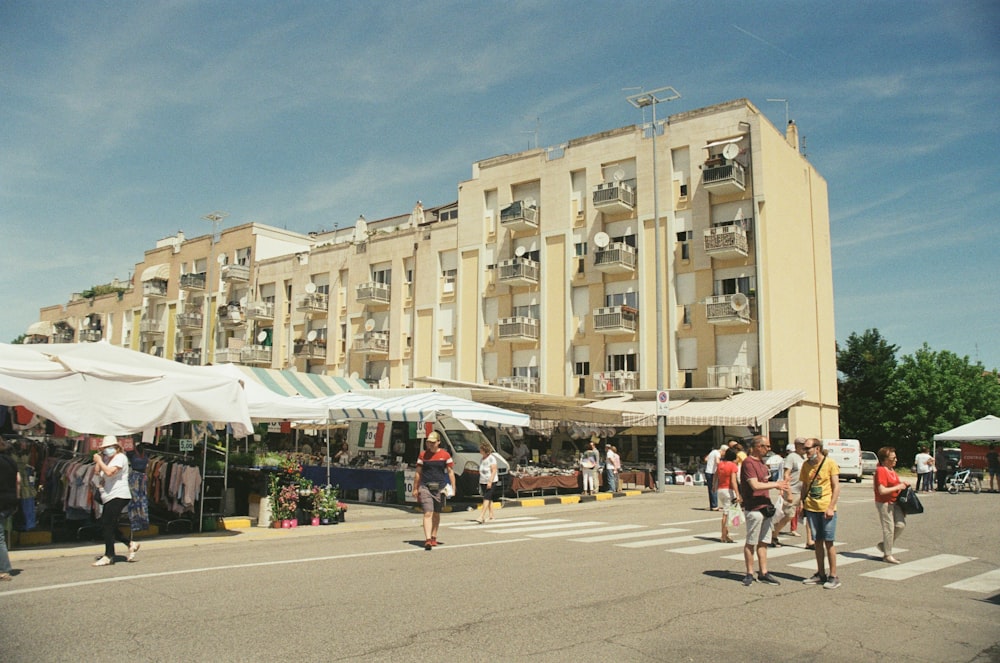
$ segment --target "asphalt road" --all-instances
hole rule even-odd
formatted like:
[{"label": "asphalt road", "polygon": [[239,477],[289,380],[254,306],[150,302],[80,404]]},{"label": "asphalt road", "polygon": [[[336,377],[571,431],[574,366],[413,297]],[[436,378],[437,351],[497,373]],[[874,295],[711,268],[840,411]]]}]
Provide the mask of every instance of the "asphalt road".
[{"label": "asphalt road", "polygon": [[136,563],[91,568],[100,545],[14,551],[15,580],[0,587],[0,658],[4,661],[379,661],[528,659],[538,661],[843,661],[901,659],[908,661],[1000,661],[1000,530],[995,523],[1000,494],[936,494],[925,497],[926,514],[911,517],[895,555],[905,563],[893,567],[878,560],[872,547],[881,538],[869,480],[845,487],[837,529],[843,587],[834,591],[800,584],[815,568],[801,538],[782,537],[788,545],[771,551],[770,568],[782,585],[742,587],[742,546],[718,544],[717,514],[708,512],[704,488],[668,487],[667,492],[583,504],[503,509],[492,524],[474,525],[475,512],[445,514],[438,549],[423,551],[419,514],[385,507],[351,507],[347,525],[291,531],[269,530],[146,541]]}]

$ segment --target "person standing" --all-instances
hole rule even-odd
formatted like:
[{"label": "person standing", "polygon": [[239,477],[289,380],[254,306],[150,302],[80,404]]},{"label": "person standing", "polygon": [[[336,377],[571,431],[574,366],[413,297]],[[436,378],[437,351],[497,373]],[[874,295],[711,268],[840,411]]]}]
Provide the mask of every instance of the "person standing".
[{"label": "person standing", "polygon": [[492,504],[497,499],[498,473],[498,466],[492,445],[484,441],[479,447],[482,457],[479,467],[479,486],[483,502],[481,515],[476,521],[481,524],[488,520],[492,521],[494,517]]},{"label": "person standing", "polygon": [[599,475],[600,453],[597,449],[595,443],[592,441],[588,443],[588,447],[581,456],[580,463],[582,478],[583,495],[592,495],[597,492],[599,485]]},{"label": "person standing", "polygon": [[716,490],[715,476],[717,472],[719,462],[721,457],[718,449],[713,448],[704,458],[705,466],[705,477],[708,490],[709,502],[709,509],[713,511],[718,511],[718,496]]},{"label": "person standing", "polygon": [[875,504],[879,517],[882,530],[882,541],[877,544],[877,548],[883,553],[883,561],[892,564],[900,564],[893,554],[893,545],[905,529],[905,513],[897,501],[899,493],[910,484],[900,480],[894,469],[897,461],[896,453],[894,447],[881,447],[877,453],[879,464],[873,477]]},{"label": "person standing", "polygon": [[932,492],[932,478],[933,474],[934,460],[928,452],[926,446],[920,446],[914,460],[917,477],[917,483],[916,490],[919,492]]},{"label": "person standing", "polygon": [[16,512],[18,505],[18,496],[20,492],[20,476],[17,465],[9,453],[8,442],[0,437],[0,581],[11,581],[12,577],[10,573],[12,569],[6,541],[6,522]]},{"label": "person standing", "polygon": [[94,562],[93,566],[107,566],[115,563],[115,544],[116,540],[126,544],[128,548],[130,561],[134,560],[134,556],[140,545],[132,541],[130,528],[130,537],[126,538],[121,532],[119,526],[119,519],[122,512],[128,505],[131,499],[131,495],[128,482],[129,466],[128,460],[115,436],[104,436],[98,453],[94,454],[93,459],[96,466],[95,476],[99,477],[99,491],[102,504],[101,524],[105,547],[104,555]]},{"label": "person standing", "polygon": [[725,455],[718,465],[714,480],[722,514],[720,543],[734,543],[733,539],[729,536],[728,523],[729,514],[728,509],[733,502],[740,503],[741,501],[737,492],[738,482],[738,467],[735,462],[736,458],[736,450],[727,448]]},{"label": "person standing", "polygon": [[530,450],[525,442],[523,438],[518,440],[514,447],[514,459],[515,465],[526,465],[530,457]]},{"label": "person standing", "polygon": [[996,442],[989,445],[989,450],[986,455],[988,474],[989,472],[989,488],[993,493],[1000,491],[1000,455],[998,455]]},{"label": "person standing", "polygon": [[[817,565],[817,573],[802,582],[811,585],[822,584],[825,589],[835,589],[840,587],[841,583],[837,575],[835,541],[837,514],[836,509],[840,494],[839,475],[839,467],[834,460],[829,458],[820,441],[815,438],[808,438],[803,445],[807,457],[800,473],[801,492],[804,514],[812,533],[812,537],[815,542],[815,553]],[[825,560],[829,567],[829,574],[826,573]]]},{"label": "person standing", "polygon": [[423,529],[425,536],[424,548],[429,551],[438,544],[437,535],[440,522],[440,516],[447,499],[447,485],[455,489],[454,461],[448,452],[440,448],[440,436],[435,430],[427,436],[424,450],[419,453],[414,483],[413,494],[421,505],[423,512]]},{"label": "person standing", "polygon": [[753,560],[755,547],[759,566],[757,580],[765,584],[776,585],[781,584],[767,569],[767,543],[771,535],[771,522],[774,515],[774,508],[769,496],[769,491],[776,488],[783,491],[788,489],[788,481],[769,481],[769,471],[762,459],[770,448],[770,442],[768,438],[756,435],[751,442],[750,453],[742,464],[739,483],[741,497],[746,515],[747,534],[743,550],[746,572],[743,581],[743,586],[749,586],[754,582],[753,569]]},{"label": "person standing", "polygon": [[617,492],[618,486],[618,475],[620,471],[620,458],[617,453],[616,448],[609,443],[606,447],[605,470],[605,476],[606,482],[609,492],[613,493]]},{"label": "person standing", "polygon": [[782,493],[783,500],[782,513],[776,516],[780,518],[773,528],[773,532],[771,542],[772,546],[778,547],[778,535],[784,526],[790,523],[795,523],[798,510],[801,504],[801,489],[800,472],[804,461],[802,455],[805,439],[800,437],[788,446],[788,452],[783,463],[783,479],[789,483],[789,489]]}]

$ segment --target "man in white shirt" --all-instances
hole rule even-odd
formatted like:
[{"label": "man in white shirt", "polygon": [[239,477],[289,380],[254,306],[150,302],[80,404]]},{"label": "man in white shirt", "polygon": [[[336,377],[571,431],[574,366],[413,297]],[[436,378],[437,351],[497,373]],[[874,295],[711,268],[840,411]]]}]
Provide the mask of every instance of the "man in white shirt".
[{"label": "man in white shirt", "polygon": [[788,447],[789,451],[785,457],[783,467],[784,473],[783,477],[789,484],[789,489],[782,492],[783,503],[782,513],[778,514],[780,518],[773,527],[771,543],[772,547],[779,546],[777,536],[781,529],[790,522],[795,522],[795,517],[801,502],[801,487],[800,474],[804,459],[804,448],[805,438],[798,437]]},{"label": "man in white shirt", "polygon": [[705,475],[709,496],[710,511],[719,511],[717,493],[714,486],[714,477],[718,467],[718,463],[720,459],[720,453],[719,449],[713,448],[704,459],[705,464]]}]

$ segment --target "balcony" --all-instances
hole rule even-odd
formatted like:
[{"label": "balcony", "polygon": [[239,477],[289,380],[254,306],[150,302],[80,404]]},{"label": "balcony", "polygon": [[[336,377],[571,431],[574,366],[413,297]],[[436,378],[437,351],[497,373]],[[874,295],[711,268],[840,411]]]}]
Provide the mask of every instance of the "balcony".
[{"label": "balcony", "polygon": [[632,212],[635,208],[635,192],[632,186],[622,181],[600,183],[593,188],[593,206],[599,211],[606,214],[619,214]]},{"label": "balcony", "polygon": [[534,205],[528,206],[524,200],[514,202],[509,206],[501,211],[500,215],[501,225],[513,231],[528,230],[537,230],[539,225],[539,211],[537,206]]},{"label": "balcony", "polygon": [[713,296],[706,300],[706,311],[707,323],[728,326],[748,325],[751,321],[750,316],[750,308],[746,295],[738,294],[733,294]]},{"label": "balcony", "polygon": [[499,341],[518,342],[533,342],[539,340],[539,333],[540,325],[539,320],[525,316],[515,316],[498,320],[498,332],[497,337]]},{"label": "balcony", "polygon": [[240,352],[241,363],[248,365],[270,365],[272,356],[272,346],[250,345],[242,348]]},{"label": "balcony", "polygon": [[497,267],[497,282],[508,285],[537,285],[539,281],[540,266],[538,262],[522,257],[516,257],[511,259],[505,260],[500,262]]},{"label": "balcony", "polygon": [[637,389],[639,384],[639,373],[634,371],[616,370],[618,371],[611,371],[601,372],[593,374],[593,389],[595,394],[605,394],[609,393],[633,391]]},{"label": "balcony", "polygon": [[230,305],[218,307],[219,326],[224,329],[235,329],[243,327],[246,323],[246,317],[243,307],[237,304],[228,304]]},{"label": "balcony", "polygon": [[162,323],[157,320],[140,320],[140,334],[150,336],[163,335],[164,331]]},{"label": "balcony", "polygon": [[379,331],[367,331],[362,334],[355,337],[353,343],[352,350],[357,353],[369,355],[387,355],[389,350],[389,332]]},{"label": "balcony", "polygon": [[202,291],[205,289],[206,281],[206,273],[189,273],[187,274],[181,274],[179,281],[179,287],[183,290],[198,290]]},{"label": "balcony", "polygon": [[79,332],[79,338],[80,342],[97,342],[102,340],[103,334],[102,330],[99,328],[94,328],[90,329],[81,329]]},{"label": "balcony", "polygon": [[293,352],[296,357],[304,359],[325,360],[327,352],[325,341],[314,341],[310,342],[299,340],[295,340],[293,347]]},{"label": "balcony", "polygon": [[167,281],[162,279],[151,279],[143,282],[143,296],[153,298],[167,298]]},{"label": "balcony", "polygon": [[539,393],[539,378],[535,377],[521,376],[511,376],[507,377],[501,377],[497,379],[497,386],[523,391],[530,393]]},{"label": "balcony", "polygon": [[708,387],[724,388],[736,390],[754,390],[753,377],[753,367],[744,366],[714,365],[708,367]]},{"label": "balcony", "polygon": [[615,242],[602,249],[596,250],[594,256],[595,268],[604,273],[613,274],[632,273],[636,270],[637,260],[636,249],[623,242]]},{"label": "balcony", "polygon": [[214,355],[214,363],[218,364],[226,363],[241,364],[241,350],[237,348],[216,348]]},{"label": "balcony", "polygon": [[367,305],[382,306],[387,306],[390,302],[390,298],[391,288],[390,284],[373,281],[360,284],[356,287],[356,300],[360,303]]},{"label": "balcony", "polygon": [[273,321],[274,317],[274,302],[262,301],[255,301],[247,303],[246,310],[246,316],[249,320],[266,321]]},{"label": "balcony", "polygon": [[747,231],[740,225],[733,224],[709,228],[704,231],[704,248],[707,255],[716,258],[736,258],[748,256],[748,244]]},{"label": "balcony", "polygon": [[179,329],[184,330],[202,330],[204,319],[202,314],[199,312],[191,313],[185,312],[183,313],[179,313],[176,318],[176,323]]},{"label": "balcony", "polygon": [[598,308],[593,311],[594,324],[594,332],[607,335],[632,334],[636,332],[638,320],[638,311],[634,308],[627,306],[622,305]]},{"label": "balcony", "polygon": [[703,173],[703,187],[714,193],[723,194],[745,192],[745,170],[742,165],[734,161],[728,161],[721,159],[711,159],[705,162]]},{"label": "balcony", "polygon": [[[328,312],[329,304],[329,296],[325,293],[308,293],[299,297],[296,304],[296,310],[305,313],[309,316],[318,315],[324,315]],[[272,307],[272,315],[273,313],[273,305]]]},{"label": "balcony", "polygon": [[72,328],[63,328],[59,329],[57,328],[53,333],[53,343],[74,343],[75,333]]},{"label": "balcony", "polygon": [[250,270],[249,265],[228,264],[221,267],[221,279],[225,282],[249,282]]},{"label": "balcony", "polygon": [[201,365],[201,349],[193,349],[176,353],[175,360],[180,363],[194,366]]}]

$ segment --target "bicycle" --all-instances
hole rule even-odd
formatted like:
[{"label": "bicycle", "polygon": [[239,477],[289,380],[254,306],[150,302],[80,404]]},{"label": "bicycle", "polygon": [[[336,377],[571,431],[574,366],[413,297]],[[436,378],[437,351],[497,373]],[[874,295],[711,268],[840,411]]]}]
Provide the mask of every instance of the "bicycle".
[{"label": "bicycle", "polygon": [[975,494],[981,493],[981,481],[977,476],[973,476],[970,469],[958,470],[948,478],[946,483],[946,487],[949,494],[955,495],[961,490],[968,490]]}]

